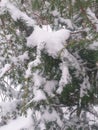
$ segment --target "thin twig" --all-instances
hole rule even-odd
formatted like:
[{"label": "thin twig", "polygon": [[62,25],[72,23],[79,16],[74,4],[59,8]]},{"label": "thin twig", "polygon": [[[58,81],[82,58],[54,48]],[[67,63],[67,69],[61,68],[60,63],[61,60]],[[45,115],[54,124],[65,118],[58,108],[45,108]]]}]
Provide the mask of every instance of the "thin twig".
[{"label": "thin twig", "polygon": [[80,8],[82,13],[85,14],[85,15],[87,19],[93,27],[96,31],[96,27],[90,20],[87,16],[87,14],[84,8],[81,6]]}]

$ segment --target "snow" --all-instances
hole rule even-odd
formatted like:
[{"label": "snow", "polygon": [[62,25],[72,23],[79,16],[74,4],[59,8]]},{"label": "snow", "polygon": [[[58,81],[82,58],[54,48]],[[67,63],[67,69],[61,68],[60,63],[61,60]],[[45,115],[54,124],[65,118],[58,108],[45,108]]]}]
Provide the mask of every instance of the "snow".
[{"label": "snow", "polygon": [[[27,115],[26,117],[22,115],[23,116],[19,116],[17,119],[11,120],[7,123],[9,124],[0,127],[0,130],[14,130],[12,129],[16,130],[19,130],[23,128],[28,129],[26,130],[31,130],[35,128],[34,126],[35,126],[34,122],[32,122],[32,111],[30,110],[28,110]],[[60,119],[59,115],[58,114],[55,110],[52,110],[52,112],[49,112],[49,109],[48,106],[42,115],[41,114],[40,112],[36,110],[36,113],[35,113],[38,121],[39,120],[41,119],[43,121],[38,125],[42,128],[40,129],[43,130],[45,129],[44,121],[46,122],[51,121],[49,122],[54,121],[55,121],[60,125],[58,126],[62,127],[62,123],[63,124],[61,120]],[[98,122],[98,118],[96,117],[92,114],[88,112],[87,115],[87,117],[89,121],[89,125],[97,124]],[[67,108],[62,108],[65,114],[65,118],[69,121],[70,120],[70,116],[69,112],[70,112],[68,108],[66,107]],[[98,106],[94,106],[95,111],[98,111]],[[72,125],[71,122],[67,122],[70,123],[70,127]],[[73,111],[75,109],[74,107]]]},{"label": "snow", "polygon": [[0,74],[0,78],[2,78],[4,74],[5,74],[10,70],[11,66],[10,64],[5,64],[5,65],[0,71],[1,71]]},{"label": "snow", "polygon": [[[93,108],[91,108],[91,111],[93,111],[94,114],[90,113],[90,112],[87,112],[87,117],[89,122],[89,125],[93,125],[98,123],[98,105],[93,106]],[[94,114],[95,114],[95,115]]]},{"label": "snow", "polygon": [[57,112],[54,110],[51,111],[53,112],[49,112],[48,107],[44,112],[44,113],[41,118],[45,120],[47,122],[49,122],[56,121],[59,126],[61,127],[62,125],[62,121],[61,121],[59,116]]},{"label": "snow", "polygon": [[7,113],[14,112],[12,111],[16,109],[16,102],[14,101],[12,102],[0,102],[0,116],[3,115],[1,116],[6,116]]},{"label": "snow", "polygon": [[63,29],[56,31],[49,32],[42,29],[38,27],[35,27],[34,31],[27,39],[27,45],[28,47],[32,47],[32,48],[36,46],[40,45],[40,43],[45,43],[45,47],[43,48],[45,48],[47,53],[51,56],[53,57],[57,57],[58,56],[58,52],[62,49],[63,49],[65,44],[66,44],[66,40],[70,37],[70,31],[66,29]]},{"label": "snow", "polygon": [[18,56],[18,60],[22,62],[24,62],[24,61],[29,59],[28,52],[27,51],[25,52],[21,55]]},{"label": "snow", "polygon": [[46,100],[47,99],[44,92],[40,89],[35,89],[34,91],[34,95],[33,99],[32,99],[24,106],[27,106],[33,102],[39,102],[43,100]]},{"label": "snow", "polygon": [[34,67],[38,66],[41,62],[39,57],[37,55],[36,59],[28,64],[28,70],[27,68],[25,78],[29,78],[30,77],[32,73],[31,72],[32,67]]},{"label": "snow", "polygon": [[84,97],[82,96],[87,95],[87,91],[85,90],[90,90],[91,86],[90,88],[89,78],[87,77],[86,76],[82,84],[80,84],[81,88],[80,89],[80,97]]},{"label": "snow", "polygon": [[[61,127],[63,123],[62,122],[60,118],[58,113],[57,113],[55,109],[50,110],[52,109],[48,107],[44,108],[43,109],[43,105],[41,109],[40,107],[41,111],[41,112],[37,110],[36,110],[35,114],[36,114],[37,119],[40,123],[39,126],[41,127],[42,126],[42,130],[45,130],[43,128],[45,128],[44,123],[49,122],[55,122]],[[42,122],[40,122],[40,121],[41,121]]]},{"label": "snow", "polygon": [[87,15],[89,19],[96,28],[96,32],[98,32],[98,20],[95,15],[91,10],[90,8],[87,8]]},{"label": "snow", "polygon": [[[11,17],[12,17],[14,21],[16,21],[20,19],[25,20],[23,21],[27,21],[25,22],[30,26],[31,26],[35,25],[35,21],[29,17],[24,13],[19,10],[19,9],[9,2],[9,0],[2,0],[0,3],[0,10],[2,14],[4,11],[8,11],[11,15]],[[2,12],[2,10],[3,10],[3,11]]]},{"label": "snow", "polygon": [[29,59],[28,52],[27,51],[17,57],[11,56],[10,58],[11,62],[15,64],[16,66],[19,62],[23,63],[27,60]]},{"label": "snow", "polygon": [[36,102],[43,100],[46,100],[46,97],[44,93],[41,89],[37,89],[39,90],[35,90],[34,95],[33,101],[37,101]]},{"label": "snow", "polygon": [[30,77],[31,75],[31,68],[37,66],[41,63],[40,59],[41,55],[41,52],[44,48],[46,53],[47,53],[54,58],[58,57],[60,52],[64,47],[66,45],[66,41],[70,36],[70,31],[66,29],[62,29],[57,31],[53,31],[49,29],[49,31],[41,28],[37,26],[34,29],[33,33],[27,38],[27,45],[28,47],[32,47],[33,48],[37,46],[37,55],[35,60],[30,62],[28,65],[28,68],[26,72],[26,78]]},{"label": "snow", "polygon": [[30,77],[31,77],[32,73],[31,72],[31,68],[28,68],[26,71],[25,77],[26,79]]},{"label": "snow", "polygon": [[52,30],[50,26],[51,25],[46,24],[48,25],[42,25],[42,29],[49,32],[52,32]]},{"label": "snow", "polygon": [[66,26],[70,29],[73,29],[73,25],[70,19],[65,19],[61,17],[60,16],[59,21],[62,25],[63,24],[68,25]]},{"label": "snow", "polygon": [[89,48],[87,49],[94,50],[98,50],[98,42],[96,41],[95,41],[87,47]]},{"label": "snow", "polygon": [[56,80],[49,80],[51,81],[47,81],[44,87],[44,91],[49,95],[47,96],[51,96],[51,97],[55,96],[53,93],[56,89],[55,85],[56,87],[58,83]]},{"label": "snow", "polygon": [[58,17],[59,16],[59,12],[56,10],[52,11],[51,13],[54,17]]},{"label": "snow", "polygon": [[38,72],[36,72],[33,74],[34,86],[36,86],[36,88],[38,88],[42,85],[44,85],[46,81],[44,77],[43,79],[42,75],[41,77]]},{"label": "snow", "polygon": [[25,51],[24,53],[16,57],[12,56],[10,56],[10,58],[11,62],[15,65],[18,65],[18,63],[23,63],[27,60],[29,60],[28,51]]},{"label": "snow", "polygon": [[[4,11],[8,11],[13,19],[15,21],[20,20],[18,19],[25,21],[29,26],[33,26],[34,30],[30,36],[26,38],[27,40],[27,44],[26,42],[27,47],[31,47],[32,48],[36,47],[36,56],[34,60],[29,58],[28,52],[26,51],[20,55],[16,57],[10,57],[11,62],[15,64],[13,65],[18,65],[19,62],[23,63],[27,60],[28,64],[24,65],[28,68],[24,68],[25,72],[26,73],[25,78],[29,78],[30,76],[30,83],[29,83],[31,87],[30,90],[33,90],[28,94],[30,97],[25,97],[31,101],[25,100],[27,101],[25,107],[31,103],[35,103],[34,106],[35,108],[37,103],[39,106],[38,109],[38,113],[34,110],[36,117],[37,120],[34,119],[33,121],[33,112],[30,111],[30,114],[28,111],[27,118],[24,116],[18,117],[18,118],[14,120],[10,120],[7,125],[0,127],[0,130],[19,130],[23,128],[30,130],[32,130],[33,126],[34,120],[39,127],[43,130],[45,129],[45,123],[52,122],[56,122],[61,128],[63,124],[63,120],[60,119],[61,109],[59,105],[58,108],[52,107],[51,101],[48,102],[47,96],[50,99],[58,95],[55,93],[61,94],[61,93],[66,85],[67,84],[71,82],[71,77],[69,72],[69,68],[75,69],[75,71],[74,75],[77,79],[79,75],[83,78],[82,82],[79,87],[80,93],[79,93],[80,98],[84,96],[86,94],[87,96],[87,90],[91,88],[90,87],[89,79],[86,75],[86,72],[82,67],[75,56],[72,54],[66,49],[67,41],[70,37],[70,31],[67,29],[61,29],[57,31],[53,31],[49,26],[41,28],[35,25],[35,21],[29,17],[24,13],[20,11],[17,7],[12,4],[7,0],[2,0],[0,3],[0,14],[4,14]],[[43,75],[42,71],[38,70],[37,71],[37,66],[41,64],[42,66],[41,52],[43,51],[53,58],[54,58],[54,60],[59,58],[60,59],[62,63],[58,66],[61,71],[59,81],[53,80],[48,80],[47,77],[43,77]],[[14,110],[16,110],[17,105],[18,104],[9,102],[7,103],[2,103],[1,101],[0,106],[1,111],[0,115],[6,116],[10,111],[10,114]],[[55,24],[58,24],[58,21],[67,25],[67,27],[72,29],[74,27],[73,26],[70,19],[64,19],[59,17],[59,11],[55,10],[51,12],[54,17],[59,18],[54,20]],[[87,11],[88,17],[91,22],[96,26],[96,30],[98,33],[98,20],[93,12],[88,7]],[[0,78],[2,78],[11,69],[12,65],[7,63],[0,71]],[[94,42],[93,44],[89,45],[89,49],[94,49],[94,50],[98,49],[98,43]],[[14,97],[16,97],[14,91],[12,91],[11,87],[9,87],[5,86],[7,89],[6,95],[9,94],[9,90],[10,90],[12,95],[13,93]],[[63,118],[67,119],[71,120],[69,116],[70,111],[66,110],[65,114],[67,118]],[[40,112],[41,105],[39,103],[44,100],[45,100],[45,105],[42,104],[42,109]],[[11,35],[10,35],[6,37],[9,41]],[[27,85],[27,80],[25,80],[24,86]],[[19,30],[15,30],[18,32],[16,32],[19,36]],[[92,117],[88,120],[95,118],[91,116]],[[31,114],[32,112],[32,117],[31,119]],[[98,118],[95,119],[98,121]],[[49,6],[48,4],[47,2],[47,6]],[[36,67],[33,69],[31,68]],[[54,98],[53,101],[54,103]],[[9,86],[9,82],[8,85]]]},{"label": "snow", "polygon": [[28,117],[22,116],[17,118],[17,119],[10,121],[9,122],[7,125],[0,127],[0,130],[19,130],[23,128],[28,129],[26,130],[30,130],[34,129],[30,127],[32,126],[31,111],[29,109],[27,116]]},{"label": "snow", "polygon": [[62,74],[61,78],[59,82],[59,87],[57,91],[58,94],[59,92],[59,94],[63,91],[63,87],[71,81],[71,79],[68,68],[66,65],[67,64],[62,63],[61,65],[60,63],[60,68],[62,72]]}]

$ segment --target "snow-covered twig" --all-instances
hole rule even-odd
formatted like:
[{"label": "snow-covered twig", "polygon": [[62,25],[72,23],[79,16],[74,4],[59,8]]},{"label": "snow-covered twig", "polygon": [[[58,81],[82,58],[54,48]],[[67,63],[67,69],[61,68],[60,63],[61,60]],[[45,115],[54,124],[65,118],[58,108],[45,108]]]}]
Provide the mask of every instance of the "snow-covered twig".
[{"label": "snow-covered twig", "polygon": [[88,107],[90,108],[86,108],[86,110],[96,117],[98,118],[98,114],[96,110],[95,110],[93,106]]},{"label": "snow-covered twig", "polygon": [[7,0],[1,0],[0,4],[0,8],[2,8],[0,10],[3,10],[3,12],[0,13],[3,13],[5,11],[8,11],[14,21],[16,21],[20,19],[24,21],[25,21],[25,23],[29,26],[34,26],[35,25],[35,21],[28,16],[17,8],[17,7],[12,4]]},{"label": "snow-covered twig", "polygon": [[9,64],[5,64],[5,65],[1,70],[0,79],[11,70],[14,66],[14,65]]}]

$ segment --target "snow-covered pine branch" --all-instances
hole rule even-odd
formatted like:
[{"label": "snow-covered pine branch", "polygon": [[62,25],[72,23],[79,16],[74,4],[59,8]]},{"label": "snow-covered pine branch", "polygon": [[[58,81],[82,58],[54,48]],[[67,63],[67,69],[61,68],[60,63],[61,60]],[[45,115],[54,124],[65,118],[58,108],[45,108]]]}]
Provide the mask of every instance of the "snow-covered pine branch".
[{"label": "snow-covered pine branch", "polygon": [[[21,1],[15,0],[1,0],[0,3],[0,78],[0,92],[1,100],[5,102],[0,102],[0,130],[13,130],[13,128],[16,130],[20,129],[39,130],[43,130],[47,129],[50,130],[54,129],[59,130],[66,130],[70,129],[74,130],[85,129],[91,129],[94,123],[90,124],[90,121],[95,118],[88,116],[88,111],[94,115],[98,115],[93,111],[93,106],[98,103],[97,99],[98,91],[97,93],[98,79],[97,64],[98,60],[97,41],[98,41],[97,30],[93,30],[93,25],[96,26],[98,25],[94,22],[98,20],[97,19],[94,12],[96,10],[93,6],[91,9],[93,2],[83,1],[72,1],[72,3],[68,1],[28,0],[30,1],[23,0]],[[16,128],[12,127],[17,123],[19,124]],[[23,116],[26,114],[27,118]],[[24,35],[26,31],[27,35]]]}]

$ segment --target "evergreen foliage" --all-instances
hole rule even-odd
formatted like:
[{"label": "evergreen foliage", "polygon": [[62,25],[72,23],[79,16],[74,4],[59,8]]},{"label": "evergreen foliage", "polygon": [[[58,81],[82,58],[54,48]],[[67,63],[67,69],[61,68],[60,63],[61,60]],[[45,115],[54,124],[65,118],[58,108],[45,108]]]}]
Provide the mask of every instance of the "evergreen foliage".
[{"label": "evergreen foliage", "polygon": [[[14,0],[1,0],[0,3],[0,93],[2,102],[0,104],[1,111],[0,116],[0,124],[1,130],[5,124],[8,124],[9,120],[13,120],[18,118],[19,116],[23,115],[27,116],[30,109],[31,111],[32,123],[27,130],[93,130],[98,129],[98,122],[95,124],[94,122],[90,124],[91,119],[88,117],[88,113],[98,118],[98,113],[94,110],[94,106],[98,105],[98,11],[98,0],[31,0]],[[62,28],[70,32],[70,36],[67,37],[67,32],[59,33]],[[59,43],[64,39],[65,41],[62,46],[57,47],[55,43]],[[43,31],[44,25],[47,31],[47,35]],[[21,128],[21,130],[25,130],[25,128]],[[9,108],[6,110],[5,106]],[[49,30],[50,26],[52,30]],[[47,36],[48,34],[52,37]],[[55,37],[51,34],[53,33]]]}]

